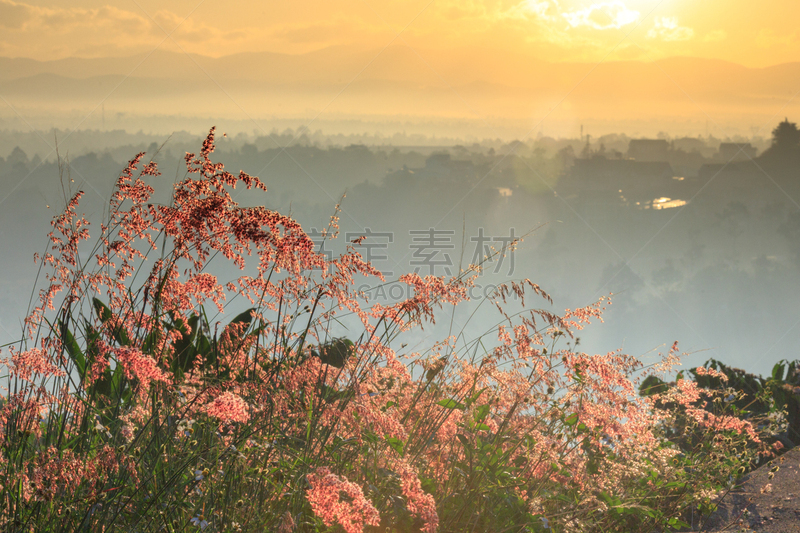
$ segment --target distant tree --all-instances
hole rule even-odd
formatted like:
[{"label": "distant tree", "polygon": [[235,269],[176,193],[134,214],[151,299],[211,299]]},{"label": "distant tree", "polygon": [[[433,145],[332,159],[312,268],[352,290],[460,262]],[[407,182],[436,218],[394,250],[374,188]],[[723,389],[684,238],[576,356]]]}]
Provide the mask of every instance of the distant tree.
[{"label": "distant tree", "polygon": [[782,122],[773,130],[772,135],[773,135],[772,146],[781,149],[794,149],[800,146],[800,131],[795,123],[790,123],[787,118]]},{"label": "distant tree", "polygon": [[10,165],[14,165],[19,163],[23,164],[27,164],[29,160],[27,154],[17,145],[12,151],[10,155],[8,156],[7,161]]},{"label": "distant tree", "polygon": [[800,154],[800,131],[795,123],[790,123],[787,118],[775,128],[772,133],[772,144],[762,155],[763,157],[784,159],[788,156]]},{"label": "distant tree", "polygon": [[569,144],[558,151],[557,156],[557,160],[563,170],[567,169],[569,167],[573,164],[576,157],[574,148]]},{"label": "distant tree", "polygon": [[258,153],[258,149],[256,145],[249,143],[245,143],[241,148],[241,153],[245,158],[249,159],[257,157]]}]

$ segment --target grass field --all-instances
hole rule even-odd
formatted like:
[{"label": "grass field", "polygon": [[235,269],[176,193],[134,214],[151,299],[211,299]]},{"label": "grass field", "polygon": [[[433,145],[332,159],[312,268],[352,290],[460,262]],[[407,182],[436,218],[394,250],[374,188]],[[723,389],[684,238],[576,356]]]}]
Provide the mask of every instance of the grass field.
[{"label": "grass field", "polygon": [[[608,299],[556,314],[548,294],[529,279],[502,286],[490,301],[497,306],[497,322],[468,337],[464,331],[417,352],[404,351],[403,333],[425,325],[464,300],[480,269],[478,264],[450,279],[408,274],[400,278],[414,296],[392,305],[373,304],[355,289],[355,280],[382,275],[361,258],[357,239],[343,256],[328,261],[293,219],[260,207],[242,208],[230,197],[233,186],[264,188],[256,176],[230,174],[209,159],[215,147],[213,128],[198,155],[186,154],[186,178],[176,185],[170,205],[149,204],[153,190],[143,179],[160,172],[139,153],[121,173],[96,240],[91,241],[88,221],[78,215],[79,191],[53,221],[50,249],[38,259],[43,287],[25,323],[24,340],[5,351],[1,426],[4,440],[0,460],[0,530],[11,532],[111,531],[302,532],[598,532],[665,531],[685,526],[686,513],[711,511],[713,495],[780,446],[774,436],[786,429],[781,405],[765,401],[758,412],[750,412],[743,392],[727,385],[730,376],[718,367],[693,369],[692,378],[665,381],[680,357],[676,342],[657,364],[644,369],[637,359],[618,352],[591,354],[578,351],[574,333],[601,316]],[[206,310],[233,300],[248,301],[250,309],[223,324],[210,321]],[[212,258],[252,272],[231,280],[220,280],[206,270]],[[339,335],[344,320],[351,324],[346,336]],[[336,238],[335,216],[327,237]]]}]

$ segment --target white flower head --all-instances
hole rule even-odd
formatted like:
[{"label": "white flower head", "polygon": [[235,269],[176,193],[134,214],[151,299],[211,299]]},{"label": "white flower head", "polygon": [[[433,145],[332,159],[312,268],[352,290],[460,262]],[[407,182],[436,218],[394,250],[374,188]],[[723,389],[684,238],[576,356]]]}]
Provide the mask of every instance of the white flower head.
[{"label": "white flower head", "polygon": [[192,518],[190,521],[193,525],[200,527],[201,530],[205,529],[209,524],[208,521],[204,520],[201,515]]},{"label": "white flower head", "polygon": [[183,436],[189,437],[193,431],[192,425],[196,422],[194,418],[189,420],[182,420],[179,422],[177,427],[179,434],[183,434]]},{"label": "white flower head", "polygon": [[98,416],[95,427],[94,429],[105,434],[108,438],[112,438],[112,435],[109,428],[108,427],[101,424],[99,417]]}]

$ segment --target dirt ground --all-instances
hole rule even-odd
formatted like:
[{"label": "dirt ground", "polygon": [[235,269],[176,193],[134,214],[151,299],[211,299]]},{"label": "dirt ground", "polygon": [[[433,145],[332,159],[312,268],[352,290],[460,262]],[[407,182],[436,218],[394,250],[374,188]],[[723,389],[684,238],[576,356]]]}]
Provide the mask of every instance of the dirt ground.
[{"label": "dirt ground", "polygon": [[[800,533],[800,446],[796,446],[774,460],[743,477],[737,488],[726,495],[720,500],[718,510],[707,519],[699,531],[708,532],[729,532]],[[779,466],[772,478],[769,473]]]}]

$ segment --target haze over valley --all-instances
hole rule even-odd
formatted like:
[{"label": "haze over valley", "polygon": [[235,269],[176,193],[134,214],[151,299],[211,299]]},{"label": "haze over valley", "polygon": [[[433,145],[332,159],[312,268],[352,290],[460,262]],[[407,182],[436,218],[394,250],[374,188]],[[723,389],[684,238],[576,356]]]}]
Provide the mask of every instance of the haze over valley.
[{"label": "haze over valley", "polygon": [[[613,292],[605,323],[590,327],[580,335],[585,350],[608,351],[619,348],[640,356],[678,340],[682,349],[694,353],[685,364],[700,364],[711,356],[752,372],[765,373],[777,360],[794,358],[800,334],[792,308],[800,281],[800,216],[794,200],[800,193],[798,146],[787,148],[774,139],[733,140],[704,137],[633,139],[621,134],[508,142],[487,140],[479,143],[435,146],[430,138],[417,138],[418,146],[378,144],[369,134],[358,137],[287,130],[264,136],[216,134],[218,147],[211,159],[262,178],[268,192],[236,191],[240,205],[260,205],[292,215],[327,251],[341,253],[347,241],[366,234],[361,251],[390,281],[409,271],[449,277],[515,237],[528,234],[517,250],[486,264],[473,293],[475,301],[450,318],[445,310],[439,323],[412,340],[422,344],[450,331],[480,331],[481,321],[493,316],[484,297],[500,282],[529,277],[555,298],[551,310],[583,306]],[[42,132],[13,135],[20,144],[0,161],[0,178],[5,195],[0,220],[3,226],[2,335],[12,341],[37,273],[31,257],[44,251],[50,219],[64,203],[62,187],[86,191],[81,209],[94,223],[101,219],[115,178],[127,161],[140,150],[155,158],[164,174],[151,180],[157,191],[156,201],[167,202],[172,183],[185,175],[184,152],[197,152],[203,137],[183,132],[171,137],[117,132],[79,131],[69,137],[74,153],[62,145],[63,181],[54,157],[40,155]],[[343,193],[339,239],[322,244],[317,232],[326,227]],[[391,302],[401,297],[399,289],[380,288],[378,280],[364,281],[376,301]],[[792,135],[794,123],[784,122],[777,126]],[[89,148],[103,139],[103,150]]]},{"label": "haze over valley", "polygon": [[[529,278],[553,296],[552,312],[587,305],[613,292],[604,320],[581,332],[580,349],[600,353],[619,349],[652,362],[676,340],[694,366],[712,357],[752,372],[766,374],[778,360],[799,358],[800,326],[796,303],[800,280],[800,46],[795,27],[800,4],[777,0],[759,6],[747,1],[546,0],[445,2],[330,3],[306,0],[288,5],[143,0],[134,6],[114,6],[94,1],[0,0],[0,267],[0,335],[5,343],[16,339],[38,272],[32,255],[44,253],[51,220],[74,190],[85,191],[80,209],[98,229],[119,171],[140,151],[157,162],[162,175],[148,178],[156,188],[156,202],[168,202],[173,183],[185,176],[184,154],[197,153],[212,126],[217,127],[213,160],[262,178],[268,192],[236,191],[236,201],[291,214],[314,239],[327,226],[340,200],[339,239],[318,244],[337,254],[355,237],[366,236],[359,249],[391,282],[407,271],[449,277],[519,236],[525,236],[517,250],[485,264],[471,302],[407,340],[412,349],[460,332],[474,336],[492,327],[496,320],[485,297],[500,282]],[[361,280],[377,302],[402,296],[373,281]]]}]

